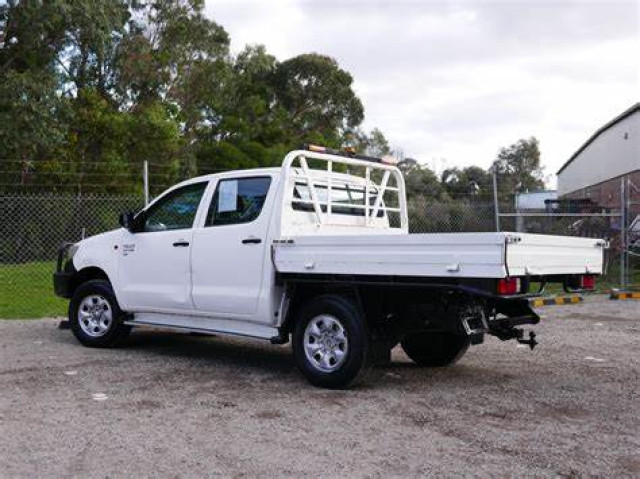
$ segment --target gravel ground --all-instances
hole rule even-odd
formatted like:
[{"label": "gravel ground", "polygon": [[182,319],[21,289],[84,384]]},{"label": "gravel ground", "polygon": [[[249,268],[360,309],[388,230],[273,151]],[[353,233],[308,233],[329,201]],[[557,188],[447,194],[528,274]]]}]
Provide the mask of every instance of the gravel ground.
[{"label": "gravel ground", "polygon": [[56,319],[0,321],[0,476],[32,476],[227,475],[364,476],[471,475],[476,476],[563,475],[640,476],[640,303],[599,299],[578,305],[544,308],[542,324],[536,328],[541,345],[534,351],[489,337],[483,346],[473,347],[454,368],[423,369],[413,366],[400,350],[394,350],[392,365],[378,368],[365,385],[350,391],[328,391],[310,387],[295,370],[290,349],[253,342],[146,331],[135,332],[123,349],[94,350],[81,347],[67,330],[58,330]]}]

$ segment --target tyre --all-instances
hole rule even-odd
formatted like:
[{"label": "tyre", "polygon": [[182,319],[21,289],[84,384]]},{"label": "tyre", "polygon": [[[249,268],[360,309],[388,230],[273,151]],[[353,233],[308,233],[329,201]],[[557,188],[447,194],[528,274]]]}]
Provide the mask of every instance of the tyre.
[{"label": "tyre", "polygon": [[74,293],[69,305],[69,320],[72,332],[83,345],[91,347],[112,347],[127,336],[131,328],[122,323],[123,314],[117,302],[110,283],[105,280],[92,280],[80,285]]},{"label": "tyre", "polygon": [[310,383],[316,386],[333,389],[345,388],[363,380],[372,365],[372,356],[369,330],[364,319],[350,300],[336,295],[323,295],[313,299],[301,309],[295,320],[292,345],[294,356],[297,366]]},{"label": "tyre", "polygon": [[470,344],[470,339],[466,336],[458,335],[450,333],[421,333],[405,337],[401,342],[401,347],[410,359],[420,366],[437,367],[447,366],[455,363],[465,354]]}]

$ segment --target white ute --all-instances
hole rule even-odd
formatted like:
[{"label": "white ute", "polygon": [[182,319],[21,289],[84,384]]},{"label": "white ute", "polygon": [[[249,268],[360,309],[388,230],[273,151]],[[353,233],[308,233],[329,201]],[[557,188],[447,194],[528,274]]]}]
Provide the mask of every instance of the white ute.
[{"label": "white ute", "polygon": [[136,214],[121,214],[121,228],[61,247],[54,282],[55,293],[70,300],[69,319],[73,333],[84,346],[108,347],[114,345],[135,326],[151,326],[203,333],[236,335],[269,340],[275,344],[292,343],[295,360],[302,373],[316,386],[340,388],[359,380],[375,362],[388,359],[392,348],[399,344],[413,361],[422,366],[446,366],[460,358],[471,344],[480,344],[486,334],[535,346],[535,334],[525,337],[520,325],[538,323],[538,317],[529,305],[529,298],[542,293],[547,283],[562,283],[566,291],[590,290],[603,270],[604,240],[514,233],[409,234],[404,180],[398,168],[382,160],[312,146],[287,154],[282,167],[229,172],[190,179],[169,189]]}]

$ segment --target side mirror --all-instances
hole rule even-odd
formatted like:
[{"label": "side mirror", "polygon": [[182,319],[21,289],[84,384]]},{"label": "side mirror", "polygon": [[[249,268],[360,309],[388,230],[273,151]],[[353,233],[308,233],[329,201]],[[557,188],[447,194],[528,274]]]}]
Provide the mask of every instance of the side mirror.
[{"label": "side mirror", "polygon": [[124,228],[133,233],[134,231],[134,214],[130,211],[126,211],[128,212],[121,213],[119,217],[119,224]]}]

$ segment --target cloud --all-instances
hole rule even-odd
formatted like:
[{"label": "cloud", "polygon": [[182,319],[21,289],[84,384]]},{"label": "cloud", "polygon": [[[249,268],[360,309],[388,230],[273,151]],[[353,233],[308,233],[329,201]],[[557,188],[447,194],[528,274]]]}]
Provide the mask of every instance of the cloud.
[{"label": "cloud", "polygon": [[593,131],[639,99],[640,87],[637,56],[640,49],[638,18],[640,4],[634,1],[473,1],[375,0],[351,1],[325,0],[309,1],[277,0],[268,2],[244,0],[211,0],[206,3],[207,13],[231,33],[233,51],[240,51],[245,44],[262,43],[281,60],[310,50],[334,56],[355,78],[355,88],[366,108],[365,128],[380,127],[392,144],[402,148],[405,154],[430,163],[435,158],[447,158],[447,165],[489,165],[499,148],[534,134],[540,139],[543,163],[552,174]]}]

